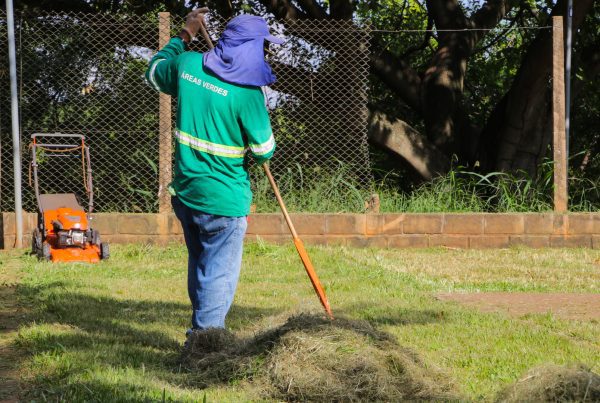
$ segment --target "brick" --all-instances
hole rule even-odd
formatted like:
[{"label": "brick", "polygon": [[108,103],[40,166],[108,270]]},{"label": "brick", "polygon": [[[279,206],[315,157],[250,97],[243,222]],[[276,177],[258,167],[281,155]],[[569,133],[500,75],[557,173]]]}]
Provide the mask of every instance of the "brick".
[{"label": "brick", "polygon": [[[5,250],[9,250],[14,249],[16,235],[12,235],[4,234],[2,238],[2,243],[1,247]],[[28,247],[29,245],[24,243],[23,245],[24,247]]]},{"label": "brick", "polygon": [[326,214],[294,214],[290,217],[299,235],[324,235],[326,227]]},{"label": "brick", "polygon": [[570,234],[580,235],[585,234],[590,234],[594,233],[594,223],[593,216],[589,213],[579,213],[575,214],[568,214],[568,220],[567,233]]},{"label": "brick", "polygon": [[515,236],[510,236],[509,241],[511,246],[525,246],[533,248],[542,248],[550,246],[550,235],[513,235]]},{"label": "brick", "polygon": [[405,234],[403,235],[397,235],[388,237],[388,248],[425,248],[429,246],[428,236],[423,234]]},{"label": "brick", "polygon": [[524,234],[552,234],[554,226],[554,215],[550,213],[533,213],[529,214],[524,214]]},{"label": "brick", "polygon": [[250,234],[246,234],[245,239],[246,242],[264,242],[268,243],[281,245],[287,243],[293,243],[291,236],[275,235],[264,235]]},{"label": "brick", "polygon": [[121,214],[117,216],[118,223],[117,230],[118,235],[119,234],[148,235],[156,235],[161,232],[158,214]]},{"label": "brick", "polygon": [[592,213],[593,227],[593,233],[596,234],[600,235],[600,214],[596,213]]},{"label": "brick", "polygon": [[[319,235],[309,235],[307,236],[302,236],[301,239],[306,245],[319,245],[323,246],[328,245],[328,237]],[[294,241],[290,238],[289,242],[293,242]]]},{"label": "brick", "polygon": [[353,247],[362,248],[367,247],[369,246],[367,238],[363,236],[348,236],[350,237],[345,237],[344,244],[344,245]]},{"label": "brick", "polygon": [[406,214],[384,214],[383,217],[383,226],[380,233],[387,234],[403,234],[403,224],[406,218]]},{"label": "brick", "polygon": [[16,233],[16,217],[15,213],[2,213],[2,227],[3,235],[15,235]]},{"label": "brick", "polygon": [[341,235],[330,235],[326,237],[327,243],[327,245],[332,246],[338,246],[345,245],[346,243],[346,238],[348,237]]},{"label": "brick", "polygon": [[351,235],[349,234],[361,235],[365,234],[366,226],[366,216],[362,214],[333,214],[324,216],[327,222],[326,227],[326,234],[345,235],[343,234]]},{"label": "brick", "polygon": [[469,246],[469,237],[461,235],[431,235],[429,238],[429,246],[442,246],[456,248],[462,248],[467,249]]},{"label": "brick", "polygon": [[522,214],[485,214],[484,219],[485,223],[484,228],[484,234],[522,234],[524,231],[524,218]]},{"label": "brick", "polygon": [[104,237],[104,235],[112,234],[116,234],[118,226],[117,221],[117,217],[115,214],[105,213],[92,214],[92,220],[90,226],[94,229],[98,230],[101,236]]},{"label": "brick", "polygon": [[111,244],[127,244],[131,243],[146,244],[152,244],[156,235],[150,235],[128,234],[108,234],[102,236],[102,241],[107,242]]},{"label": "brick", "polygon": [[[15,248],[16,235],[4,235],[1,239],[0,249],[10,250]],[[26,232],[24,231],[22,239],[22,248],[25,250],[31,250],[31,238],[32,232]]]},{"label": "brick", "polygon": [[440,234],[442,231],[443,214],[407,214],[403,224],[403,233],[408,234]]},{"label": "brick", "polygon": [[[365,235],[378,235],[383,233],[386,215],[382,214],[366,214],[365,217]],[[401,224],[400,227],[401,230]]]},{"label": "brick", "polygon": [[[3,235],[16,235],[16,213],[6,212],[2,214],[2,224],[1,228]],[[32,232],[37,224],[37,213],[33,213],[23,212],[22,217],[23,227],[23,231],[24,235]],[[24,240],[22,244],[25,244]]]},{"label": "brick", "polygon": [[251,214],[248,218],[247,234],[270,235],[282,235],[288,231],[287,225],[282,214]]},{"label": "brick", "polygon": [[553,234],[559,235],[560,234],[567,234],[568,224],[568,215],[566,214],[555,214],[554,217],[553,230]]},{"label": "brick", "polygon": [[172,235],[176,235],[183,234],[183,229],[181,223],[174,213],[169,213],[167,216],[167,220],[168,234]]},{"label": "brick", "polygon": [[388,237],[382,236],[372,236],[370,237],[365,237],[366,245],[367,247],[378,248],[387,248],[388,246]]},{"label": "brick", "polygon": [[34,230],[37,225],[37,213],[24,213],[23,216],[23,221],[24,233],[30,233]]},{"label": "brick", "polygon": [[444,223],[443,228],[443,234],[471,234],[475,235],[483,233],[483,216],[480,214],[444,214],[443,219]]},{"label": "brick", "polygon": [[338,245],[342,246],[348,246],[360,248],[372,247],[377,248],[387,248],[387,238],[379,236],[366,237],[368,236],[353,235],[347,236],[336,235],[327,237],[327,245],[334,246]]},{"label": "brick", "polygon": [[155,235],[157,236],[152,236],[147,239],[146,243],[153,245],[165,246],[172,244],[185,244],[184,240],[183,235]]},{"label": "brick", "polygon": [[2,213],[2,227],[3,235],[15,235],[16,231],[16,226],[15,213]]},{"label": "brick", "polygon": [[167,244],[174,244],[185,245],[185,242],[183,234],[173,235],[175,234],[171,234],[169,235],[161,236],[161,237],[166,243]]},{"label": "brick", "polygon": [[469,246],[473,249],[496,248],[507,248],[510,244],[509,235],[491,235],[485,236],[471,236],[469,242]]},{"label": "brick", "polygon": [[586,247],[590,248],[592,245],[592,235],[552,235],[550,238],[550,247]]}]

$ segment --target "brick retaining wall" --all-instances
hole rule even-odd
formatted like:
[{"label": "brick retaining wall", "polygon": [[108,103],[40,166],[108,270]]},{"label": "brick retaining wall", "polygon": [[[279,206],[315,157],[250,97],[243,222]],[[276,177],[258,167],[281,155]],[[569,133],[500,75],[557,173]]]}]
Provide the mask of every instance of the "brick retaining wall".
[{"label": "brick retaining wall", "polygon": [[[532,247],[589,247],[600,248],[600,213],[583,213],[561,214],[546,213],[506,214],[453,213],[435,214],[408,214],[292,214],[292,219],[299,234],[305,243],[320,244],[338,244],[365,247],[369,246],[386,248],[423,247],[443,246],[461,248],[501,248],[513,245],[524,245]],[[93,225],[100,231],[103,239],[113,243],[144,242],[162,244],[170,242],[182,242],[181,227],[174,214],[120,214],[99,213],[94,215]],[[279,214],[252,214],[249,220],[247,239],[251,240],[262,239],[268,242],[280,243],[289,242],[291,238],[283,217]],[[15,213],[2,213],[2,248],[13,248],[15,236]],[[26,213],[24,217],[25,245],[29,245],[31,232],[36,223],[36,214]]]}]

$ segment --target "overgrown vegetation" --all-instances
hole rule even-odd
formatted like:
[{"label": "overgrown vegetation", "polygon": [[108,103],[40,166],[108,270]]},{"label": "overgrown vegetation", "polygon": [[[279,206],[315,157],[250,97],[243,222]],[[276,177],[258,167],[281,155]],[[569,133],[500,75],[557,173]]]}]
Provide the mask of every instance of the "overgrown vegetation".
[{"label": "overgrown vegetation", "polygon": [[[350,167],[341,163],[336,170],[313,169],[307,170],[298,165],[294,169],[290,168],[278,178],[278,185],[289,210],[297,212],[365,212],[369,206],[367,202],[375,192],[379,196],[381,212],[540,212],[553,210],[553,175],[552,162],[548,161],[541,165],[537,179],[530,178],[527,174],[513,175],[496,171],[485,175],[457,166],[444,175],[411,188],[402,188],[397,185],[403,179],[392,174],[383,174],[369,189],[362,186]],[[570,183],[570,211],[600,211],[600,180],[576,176],[577,170],[571,170]],[[278,206],[266,177],[256,169],[254,173],[254,200],[257,212],[278,212]]]},{"label": "overgrown vegetation", "polygon": [[[314,354],[326,360],[332,348],[348,358],[366,348],[376,360],[393,352],[391,348],[379,349],[383,334],[398,344],[400,353],[413,352],[416,375],[435,367],[451,383],[465,400],[492,400],[499,392],[539,364],[585,365],[598,374],[600,326],[597,321],[567,321],[550,314],[534,314],[516,318],[499,313],[487,313],[436,299],[436,293],[457,291],[509,291],[598,293],[600,285],[598,266],[600,250],[564,249],[541,250],[517,249],[483,251],[436,249],[414,250],[388,250],[309,247],[309,252],[327,292],[335,315],[342,319],[338,328],[325,328],[322,322],[309,315],[314,331],[301,330],[303,321],[288,319],[302,313],[321,315],[322,310],[292,245],[280,247],[259,242],[247,245],[239,288],[227,324],[237,340],[273,342],[270,355],[225,353],[244,369],[232,375],[226,366],[220,377],[204,377],[202,363],[181,361],[182,346],[190,312],[185,282],[186,250],[181,244],[163,248],[141,245],[115,246],[112,259],[93,266],[76,264],[59,265],[40,262],[21,251],[0,254],[0,288],[17,282],[20,329],[7,340],[19,349],[18,367],[26,392],[23,401],[247,401],[282,400],[293,366],[268,367],[284,356],[298,360],[308,374],[327,370],[312,361]],[[274,377],[275,394],[267,393],[256,379],[266,371]],[[312,341],[326,344],[321,351],[308,348]],[[290,389],[296,397],[300,391],[292,381]],[[261,339],[260,334],[282,337]],[[219,347],[232,342],[227,338]]]}]

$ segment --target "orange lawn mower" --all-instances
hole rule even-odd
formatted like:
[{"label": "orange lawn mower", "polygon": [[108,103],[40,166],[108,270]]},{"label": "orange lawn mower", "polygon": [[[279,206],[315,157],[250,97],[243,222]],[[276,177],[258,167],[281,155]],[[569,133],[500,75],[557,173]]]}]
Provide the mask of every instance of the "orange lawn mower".
[{"label": "orange lawn mower", "polygon": [[[109,257],[109,244],[101,241],[99,232],[90,226],[93,207],[93,187],[89,148],[85,143],[84,135],[74,134],[52,133],[36,133],[31,136],[32,142],[30,146],[32,151],[31,173],[33,174],[33,185],[38,206],[38,224],[32,235],[32,251],[38,258],[56,262],[85,262],[94,263]],[[87,213],[81,205],[75,193],[60,193],[40,194],[40,190],[38,173],[39,161],[42,155],[45,165],[55,157],[67,157],[80,150],[81,156],[83,183],[88,201],[88,208]]]}]

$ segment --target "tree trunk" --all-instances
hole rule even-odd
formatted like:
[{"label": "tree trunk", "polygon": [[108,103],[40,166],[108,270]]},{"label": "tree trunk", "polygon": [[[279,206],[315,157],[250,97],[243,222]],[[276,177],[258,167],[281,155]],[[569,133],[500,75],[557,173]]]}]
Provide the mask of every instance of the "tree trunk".
[{"label": "tree trunk", "polygon": [[[549,122],[551,117],[550,113],[551,99],[552,31],[547,29],[540,32],[531,44],[510,89],[493,111],[483,131],[479,151],[479,159],[482,171],[525,172],[532,177],[536,176],[537,167],[547,153],[552,137]],[[580,0],[575,2],[573,18],[573,29],[575,33],[594,4],[594,0]],[[566,0],[559,0],[553,10],[552,15],[566,15]]]},{"label": "tree trunk", "polygon": [[[488,0],[471,17],[467,18],[457,0],[427,0],[428,13],[439,31],[439,46],[428,68],[425,72],[421,89],[421,105],[428,139],[438,148],[449,156],[457,155],[461,163],[471,164],[475,161],[476,150],[473,146],[479,137],[479,130],[472,125],[468,116],[461,107],[467,63],[475,46],[484,36],[484,30],[496,26],[518,2],[514,0]],[[455,31],[465,29],[477,29],[468,31]]]}]

